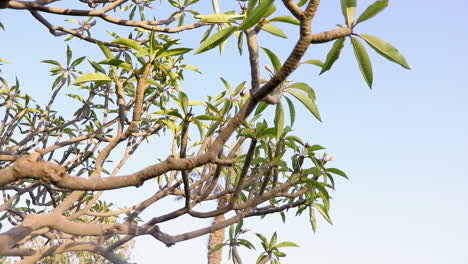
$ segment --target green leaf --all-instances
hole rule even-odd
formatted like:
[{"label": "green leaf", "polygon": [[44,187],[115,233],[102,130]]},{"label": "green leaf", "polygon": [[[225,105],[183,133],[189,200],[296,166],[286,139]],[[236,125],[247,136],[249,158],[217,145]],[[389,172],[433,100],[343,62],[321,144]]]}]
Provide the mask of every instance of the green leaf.
[{"label": "green leaf", "polygon": [[355,23],[354,22],[356,7],[356,0],[341,0],[341,6],[343,15],[345,19],[346,23],[347,26],[351,26]]},{"label": "green leaf", "polygon": [[284,110],[282,105],[280,101],[276,106],[276,113],[275,115],[274,122],[276,129],[276,137],[279,138],[280,138],[283,132],[284,124]]},{"label": "green leaf", "polygon": [[72,52],[71,48],[67,45],[67,65],[70,65],[70,63],[72,56]]},{"label": "green leaf", "polygon": [[1,27],[4,31],[5,30],[4,26],[0,21],[0,29]]},{"label": "green leaf", "polygon": [[214,247],[211,249],[210,253],[212,253],[218,250],[227,245],[229,244],[226,243],[222,243],[218,244]]},{"label": "green leaf", "polygon": [[329,215],[328,216],[328,212],[324,206],[320,204],[314,204],[314,206],[324,218],[326,220],[331,224],[333,224],[331,219]]},{"label": "green leaf", "polygon": [[295,119],[295,109],[294,105],[290,99],[286,97],[285,98],[287,102],[289,107],[290,119],[290,126],[292,127],[294,125]]},{"label": "green leaf", "polygon": [[212,0],[212,6],[215,13],[219,13],[220,11],[219,4],[218,0]]},{"label": "green leaf", "polygon": [[372,88],[373,76],[373,74],[371,62],[367,52],[363,44],[357,38],[353,37],[351,37],[352,45],[354,49],[354,53],[359,66],[361,72],[369,87],[370,88]]},{"label": "green leaf", "polygon": [[188,112],[188,96],[183,92],[179,92],[179,99],[180,105],[184,113],[187,114]]},{"label": "green leaf", "polygon": [[111,80],[108,76],[101,73],[90,73],[86,74],[83,74],[82,76],[75,80],[76,81],[72,84],[74,85],[85,82],[96,81],[103,81],[110,82]]},{"label": "green leaf", "polygon": [[103,64],[110,65],[126,69],[130,71],[133,70],[133,66],[125,62],[118,59],[113,58],[111,59],[104,60],[100,62],[99,63],[99,64]]},{"label": "green leaf", "polygon": [[388,0],[380,0],[382,1],[377,1],[370,5],[359,17],[356,22],[356,24],[360,23],[369,19],[375,16],[382,11],[388,6]]},{"label": "green leaf", "polygon": [[167,50],[163,51],[157,55],[155,59],[158,59],[171,56],[176,56],[184,54],[192,50],[191,48],[175,48],[177,49]]},{"label": "green leaf", "polygon": [[343,177],[347,179],[349,179],[345,172],[341,171],[340,169],[334,168],[327,168],[326,171],[332,173]]},{"label": "green leaf", "polygon": [[287,35],[280,29],[270,24],[264,24],[261,29],[273,35],[283,38],[287,38]]},{"label": "green leaf", "polygon": [[368,45],[370,46],[378,53],[389,60],[394,62],[398,64],[407,69],[410,69],[404,57],[400,53],[397,49],[390,44],[374,36],[363,34],[357,35],[365,40]]},{"label": "green leaf", "polygon": [[197,118],[195,119],[202,120],[210,120],[219,121],[223,121],[220,117],[211,115],[201,115],[194,118]]},{"label": "green leaf", "polygon": [[210,14],[208,15],[203,15],[195,16],[195,18],[198,18],[200,22],[213,23],[228,23],[235,22],[237,18],[242,18],[242,15],[222,14]]},{"label": "green leaf", "polygon": [[282,22],[291,24],[296,25],[300,25],[300,22],[296,19],[292,17],[288,16],[280,16],[273,18],[268,21],[273,22]]},{"label": "green leaf", "polygon": [[314,65],[322,68],[324,65],[324,63],[319,60],[309,60],[305,61],[302,63]]},{"label": "green leaf", "polygon": [[194,54],[198,54],[214,48],[220,44],[225,40],[236,30],[237,30],[237,27],[233,26],[228,26],[230,27],[225,28],[209,38],[204,42],[202,44],[199,48]]},{"label": "green leaf", "polygon": [[344,46],[344,38],[341,38],[336,41],[335,42],[332,48],[327,55],[326,61],[325,61],[321,71],[320,74],[322,74],[327,71],[329,70],[339,57],[341,51]]},{"label": "green leaf", "polygon": [[81,57],[75,60],[71,63],[71,67],[74,67],[80,64],[86,57],[84,56],[82,57]]},{"label": "green leaf", "polygon": [[300,246],[295,243],[291,242],[282,242],[280,243],[279,243],[275,246],[276,248],[287,247],[298,247]]},{"label": "green leaf", "polygon": [[244,30],[250,28],[259,22],[267,13],[272,5],[274,1],[275,0],[263,0],[262,2],[249,13],[248,12],[247,16],[243,22],[239,27],[239,30]]},{"label": "green leaf", "polygon": [[275,71],[276,72],[278,72],[280,69],[282,65],[279,59],[276,55],[276,54],[269,50],[270,49],[264,48],[262,46],[262,50],[266,53],[270,60],[272,64]]},{"label": "green leaf", "polygon": [[107,59],[112,59],[114,57],[111,52],[109,48],[107,46],[100,42],[97,43],[99,47]]},{"label": "green leaf", "polygon": [[256,110],[254,114],[257,115],[263,112],[268,106],[268,104],[262,101],[263,102],[260,102],[257,106]]},{"label": "green leaf", "polygon": [[292,89],[288,89],[284,92],[286,92],[292,95],[302,103],[319,121],[322,121],[317,107],[313,99],[303,93],[300,92]]},{"label": "green leaf", "polygon": [[93,61],[88,59],[88,61],[94,69],[104,74],[106,73],[104,69],[105,68],[103,68],[97,63]]},{"label": "green leaf", "polygon": [[301,90],[307,93],[310,98],[314,101],[316,100],[316,96],[314,91],[312,87],[305,83],[295,83],[290,85],[289,84],[288,88],[293,88]]},{"label": "green leaf", "polygon": [[312,228],[313,232],[315,233],[317,228],[316,217],[314,208],[311,205],[309,208],[309,218]]},{"label": "green leaf", "polygon": [[44,60],[42,61],[41,62],[55,65],[61,67],[63,66],[58,62],[54,60]]},{"label": "green leaf", "polygon": [[143,50],[143,48],[140,43],[132,39],[129,39],[119,38],[111,42],[113,43],[123,45],[130,48],[135,50],[139,52],[142,52]]}]

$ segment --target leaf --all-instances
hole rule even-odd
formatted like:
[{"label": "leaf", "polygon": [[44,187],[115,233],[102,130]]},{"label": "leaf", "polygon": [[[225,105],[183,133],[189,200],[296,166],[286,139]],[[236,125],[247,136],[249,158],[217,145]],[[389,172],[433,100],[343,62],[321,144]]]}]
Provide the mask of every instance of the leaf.
[{"label": "leaf", "polygon": [[191,48],[176,48],[176,49],[161,51],[163,52],[159,53],[155,59],[158,59],[171,56],[175,56],[184,54],[192,50]]},{"label": "leaf", "polygon": [[279,243],[275,246],[276,248],[287,247],[298,247],[300,246],[295,243],[291,242],[282,242],[280,243]]},{"label": "leaf", "polygon": [[289,84],[288,88],[293,88],[301,90],[307,93],[310,98],[314,101],[316,100],[316,96],[314,91],[312,87],[305,83],[295,83],[290,85]]},{"label": "leaf", "polygon": [[97,63],[93,61],[88,59],[88,61],[94,69],[104,74],[106,73],[104,69],[105,68],[103,68]]},{"label": "leaf", "polygon": [[188,112],[188,96],[183,92],[179,92],[179,99],[180,105],[184,113],[187,114]]},{"label": "leaf", "polygon": [[67,45],[67,65],[70,65],[70,63],[72,56],[72,52],[71,48]]},{"label": "leaf", "polygon": [[303,93],[300,92],[292,89],[287,89],[285,92],[289,93],[298,99],[305,107],[320,121],[322,121],[317,107],[313,99]]},{"label": "leaf", "polygon": [[314,204],[314,206],[324,218],[326,220],[331,224],[333,224],[331,219],[326,209],[323,205],[319,204]]},{"label": "leaf", "polygon": [[280,29],[270,24],[264,24],[261,29],[273,35],[283,38],[287,38],[287,35]]},{"label": "leaf", "polygon": [[210,253],[212,253],[218,250],[227,245],[229,244],[226,243],[222,243],[218,244],[214,247],[211,249]]},{"label": "leaf", "polygon": [[341,51],[344,46],[344,38],[340,38],[334,43],[332,48],[327,55],[326,61],[325,61],[321,71],[320,74],[322,74],[330,69],[337,59],[339,58],[340,54]]},{"label": "leaf", "polygon": [[201,115],[196,117],[195,118],[195,119],[202,120],[210,120],[219,121],[223,121],[220,117],[211,115]]},{"label": "leaf", "polygon": [[282,105],[280,101],[276,106],[276,113],[275,115],[274,122],[276,129],[276,137],[279,138],[280,138],[283,132],[284,124],[284,110]]},{"label": "leaf", "polygon": [[62,65],[58,62],[54,60],[44,60],[40,62],[52,64],[57,66],[62,67]]},{"label": "leaf", "polygon": [[202,44],[199,48],[194,54],[198,54],[214,48],[225,40],[236,30],[237,30],[237,27],[233,26],[229,26],[209,38],[204,42]]},{"label": "leaf", "polygon": [[275,0],[263,0],[260,4],[247,14],[247,16],[241,25],[239,26],[239,30],[244,30],[250,28],[259,22],[267,13],[272,5],[274,1]]},{"label": "leaf", "polygon": [[390,44],[374,36],[363,34],[357,35],[365,40],[368,45],[370,46],[378,53],[389,60],[394,62],[398,64],[407,69],[411,69],[410,68],[402,54],[394,47]]},{"label": "leaf", "polygon": [[287,102],[289,107],[290,117],[290,126],[292,127],[295,121],[295,109],[294,105],[290,99],[286,97],[285,98]]},{"label": "leaf", "polygon": [[340,169],[334,168],[327,168],[326,171],[332,173],[343,177],[347,179],[349,179],[345,172],[341,171]]},{"label": "leaf", "polygon": [[324,63],[319,60],[306,60],[308,61],[304,61],[303,64],[306,63],[304,64],[308,64],[315,65],[322,68],[324,65]]},{"label": "leaf", "polygon": [[143,50],[143,48],[140,43],[134,40],[130,39],[119,38],[113,41],[112,42],[112,43],[124,45],[125,46],[135,50],[139,52],[142,52]]},{"label": "leaf", "polygon": [[280,69],[282,65],[279,59],[276,55],[276,54],[269,50],[270,49],[264,48],[262,46],[262,50],[266,53],[270,60],[272,64],[275,71],[276,72],[278,72]]},{"label": "leaf", "polygon": [[0,21],[0,29],[1,27],[4,31],[5,30],[4,26]]},{"label": "leaf", "polygon": [[311,205],[309,208],[309,218],[312,228],[313,232],[315,233],[317,228],[316,217],[314,208]]},{"label": "leaf", "polygon": [[111,52],[109,48],[107,46],[100,42],[97,43],[99,47],[107,59],[112,59],[114,57]]},{"label": "leaf", "polygon": [[101,73],[90,73],[86,74],[83,74],[82,76],[75,80],[76,81],[72,84],[74,85],[85,82],[96,81],[103,81],[110,82],[111,80],[108,76]]},{"label": "leaf", "polygon": [[74,67],[80,64],[86,57],[84,56],[82,57],[81,57],[75,60],[71,63],[71,67]]},{"label": "leaf", "polygon": [[351,26],[354,24],[354,20],[356,8],[356,0],[341,0],[341,6],[343,15],[345,19],[346,23],[347,26]]},{"label": "leaf", "polygon": [[351,37],[352,45],[354,49],[354,53],[359,66],[361,72],[369,87],[370,88],[372,88],[373,76],[373,74],[371,62],[367,52],[363,44],[357,38],[353,37]]},{"label": "leaf", "polygon": [[369,6],[367,8],[359,17],[356,22],[356,24],[360,23],[369,19],[375,16],[382,11],[388,6],[388,0],[380,0],[382,1],[377,1],[372,4]]},{"label": "leaf", "polygon": [[222,14],[210,14],[208,15],[199,15],[194,17],[197,18],[198,18],[200,22],[213,23],[228,23],[235,22],[237,18],[242,18],[242,15]]},{"label": "leaf", "polygon": [[218,0],[212,0],[212,6],[215,13],[219,13],[220,11],[219,4]]},{"label": "leaf", "polygon": [[104,60],[100,62],[99,63],[99,64],[103,64],[110,65],[126,69],[130,71],[133,70],[133,66],[125,62],[118,59],[113,58],[111,59]]},{"label": "leaf", "polygon": [[288,16],[280,16],[273,18],[268,21],[273,22],[282,22],[291,24],[296,25],[300,25],[300,22],[296,19],[292,17]]}]

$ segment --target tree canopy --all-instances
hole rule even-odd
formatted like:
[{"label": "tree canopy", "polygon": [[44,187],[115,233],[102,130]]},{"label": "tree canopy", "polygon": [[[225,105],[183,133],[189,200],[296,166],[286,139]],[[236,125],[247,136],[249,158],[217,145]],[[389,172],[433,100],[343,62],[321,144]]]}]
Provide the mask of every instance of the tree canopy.
[{"label": "tree canopy", "polygon": [[[20,1],[4,1],[0,2],[1,12],[27,11],[54,36],[82,40],[98,46],[102,53],[100,58],[76,57],[70,46],[66,47],[64,61],[44,60],[54,78],[48,103],[42,106],[20,89],[20,79],[12,82],[0,75],[0,188],[3,198],[0,209],[0,256],[21,258],[19,263],[70,263],[77,259],[85,263],[108,261],[112,263],[127,263],[132,239],[147,234],[169,247],[177,243],[206,235],[210,236],[207,254],[209,264],[221,263],[222,248],[227,248],[233,263],[243,263],[237,248],[242,247],[259,250],[258,263],[280,263],[283,247],[298,246],[292,242],[278,242],[276,233],[270,238],[257,234],[261,247],[255,247],[255,241],[244,239],[243,219],[276,214],[286,221],[288,210],[309,218],[312,230],[317,230],[316,217],[320,216],[330,223],[330,193],[337,177],[348,177],[342,170],[329,166],[332,159],[320,144],[312,144],[294,135],[297,107],[306,108],[309,115],[297,117],[321,121],[315,93],[308,80],[291,80],[291,74],[306,63],[320,68],[320,75],[332,69],[346,43],[351,46],[365,83],[372,88],[373,74],[368,47],[388,60],[408,69],[408,63],[396,48],[379,38],[359,31],[359,25],[371,19],[387,7],[388,0],[376,1],[356,15],[356,0],[341,0],[342,24],[326,32],[314,32],[313,27],[320,0],[265,0],[201,2],[197,0],[140,1],[116,0],[83,0],[64,3],[52,0]],[[245,64],[250,70],[250,77],[231,84],[221,77],[224,89],[207,96],[205,100],[194,99],[180,87],[187,71],[200,72],[196,65],[186,64],[185,57],[193,56],[202,63],[204,57],[213,55],[216,48],[222,55],[228,41],[237,43],[239,55],[246,54]],[[144,184],[155,184],[153,195],[124,208],[118,207],[102,198],[106,191],[117,189],[132,191]],[[151,166],[137,169],[127,176],[119,173],[129,159],[145,158],[137,150],[146,143],[166,149],[170,156],[157,158]],[[144,220],[141,214],[169,196],[183,200],[169,211]],[[184,230],[165,230],[159,225],[183,217],[193,217],[194,224]],[[306,53],[317,45],[329,42],[334,43],[323,59],[307,59]],[[290,47],[279,47],[272,43],[261,43],[261,34],[289,39]],[[61,113],[59,104],[72,99],[77,106],[71,116]],[[193,31],[200,41],[196,47],[188,46],[184,36]],[[278,49],[288,49],[290,55],[283,59],[276,54]],[[58,17],[66,17],[66,26],[54,24]],[[214,218],[209,226],[195,220]],[[214,202],[214,208],[207,210],[199,205]],[[119,26],[119,32],[107,31],[108,26]],[[8,63],[0,52],[1,67]]]}]

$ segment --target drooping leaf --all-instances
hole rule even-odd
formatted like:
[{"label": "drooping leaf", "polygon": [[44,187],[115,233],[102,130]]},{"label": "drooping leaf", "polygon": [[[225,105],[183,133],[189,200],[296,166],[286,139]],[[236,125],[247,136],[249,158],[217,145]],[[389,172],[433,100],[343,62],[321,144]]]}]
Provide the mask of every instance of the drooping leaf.
[{"label": "drooping leaf", "polygon": [[237,28],[238,27],[233,26],[229,26],[209,38],[204,42],[202,44],[199,48],[194,54],[198,54],[214,48],[220,44],[230,36]]},{"label": "drooping leaf", "polygon": [[287,35],[280,29],[270,24],[264,24],[261,29],[273,35],[283,38],[287,38]]},{"label": "drooping leaf", "polygon": [[370,5],[359,17],[356,22],[356,24],[360,23],[369,19],[375,16],[382,11],[388,6],[388,0],[380,0],[382,1],[377,1]]},{"label": "drooping leaf", "polygon": [[271,51],[271,50],[262,47],[262,50],[266,53],[270,60],[272,64],[275,71],[276,72],[278,72],[280,69],[282,65],[279,59],[276,55],[276,54]]},{"label": "drooping leaf", "polygon": [[354,51],[355,56],[359,66],[361,72],[365,80],[369,87],[370,88],[372,88],[373,76],[373,74],[371,62],[367,52],[363,44],[357,38],[353,37],[351,37],[352,44]]},{"label": "drooping leaf", "polygon": [[274,18],[273,18],[268,21],[273,22],[282,22],[291,24],[296,25],[300,25],[300,22],[295,18],[288,16],[279,16]]},{"label": "drooping leaf", "polygon": [[411,69],[410,68],[407,63],[406,60],[395,47],[388,43],[374,36],[364,34],[357,35],[365,40],[368,45],[370,46],[378,53],[389,60],[394,62],[398,64],[407,69]]},{"label": "drooping leaf", "polygon": [[97,43],[99,47],[107,59],[112,59],[113,57],[113,56],[110,50],[107,46],[100,42]]},{"label": "drooping leaf", "polygon": [[250,28],[256,24],[263,18],[264,18],[267,13],[272,5],[274,1],[275,0],[263,0],[262,2],[249,13],[248,12],[247,16],[243,22],[239,27],[239,30],[244,30]]},{"label": "drooping leaf", "polygon": [[291,100],[287,97],[285,97],[285,98],[287,102],[289,107],[290,119],[290,126],[292,127],[294,125],[295,119],[296,114],[294,105]]},{"label": "drooping leaf", "polygon": [[90,73],[86,74],[83,74],[82,76],[75,80],[75,81],[73,84],[73,85],[85,82],[96,81],[103,81],[110,82],[111,80],[108,76],[101,73]]},{"label": "drooping leaf", "polygon": [[301,90],[307,93],[310,98],[314,101],[316,100],[316,95],[312,87],[305,83],[295,83],[288,86],[289,88],[293,88]]},{"label": "drooping leaf", "polygon": [[279,138],[280,138],[283,132],[284,126],[284,110],[282,105],[280,101],[276,106],[276,111],[275,115],[274,122],[276,129],[276,137]]},{"label": "drooping leaf", "polygon": [[329,70],[339,57],[342,49],[344,46],[344,38],[341,38],[336,41],[335,42],[332,48],[327,55],[326,61],[325,61],[321,71],[320,74],[322,74],[327,71]]},{"label": "drooping leaf", "polygon": [[314,204],[314,206],[324,218],[326,220],[331,224],[333,224],[331,219],[326,208],[321,204]]},{"label": "drooping leaf", "polygon": [[284,92],[286,92],[292,95],[302,103],[319,121],[322,121],[320,115],[319,111],[313,99],[311,98],[307,95],[303,93],[293,89],[288,89]]},{"label": "drooping leaf", "polygon": [[315,233],[317,228],[316,217],[314,208],[311,205],[309,208],[309,221],[310,221],[313,232]]},{"label": "drooping leaf", "polygon": [[341,6],[343,15],[345,19],[346,23],[347,26],[351,26],[355,23],[354,22],[356,7],[356,0],[341,0]]}]

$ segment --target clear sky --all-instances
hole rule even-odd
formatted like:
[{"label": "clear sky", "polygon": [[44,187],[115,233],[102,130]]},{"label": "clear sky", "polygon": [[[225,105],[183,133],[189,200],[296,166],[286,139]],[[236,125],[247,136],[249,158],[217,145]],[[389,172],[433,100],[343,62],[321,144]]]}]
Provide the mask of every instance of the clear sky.
[{"label": "clear sky", "polygon": [[[331,215],[334,222],[333,227],[321,220],[316,235],[312,232],[307,217],[291,218],[283,225],[277,216],[269,216],[261,221],[249,219],[246,223],[248,228],[271,235],[277,229],[280,241],[295,241],[301,248],[286,249],[287,256],[282,263],[310,263],[333,264],[351,263],[368,264],[412,264],[416,263],[435,264],[445,263],[456,264],[468,264],[468,35],[466,31],[468,2],[463,0],[442,1],[414,0],[410,1],[394,0],[384,12],[356,29],[356,33],[366,33],[378,36],[396,46],[406,58],[412,69],[408,71],[381,58],[369,49],[374,68],[374,87],[369,91],[362,78],[348,42],[340,59],[331,71],[318,77],[318,70],[312,66],[305,66],[291,77],[295,80],[310,83],[317,93],[318,103],[324,122],[320,124],[304,111],[300,111],[295,133],[311,143],[327,147],[327,151],[335,157],[334,166],[346,171],[351,180],[338,180],[332,203]],[[61,39],[53,37],[26,12],[1,10],[0,19],[6,27],[6,32],[0,31],[0,57],[13,63],[4,68],[4,75],[11,80],[17,75],[24,90],[40,100],[47,100],[43,93],[50,91],[51,79],[48,75],[48,66],[38,62],[50,58],[64,60],[65,44]],[[188,74],[184,86],[189,95],[206,94],[223,88],[217,77],[222,77],[235,84],[248,79],[246,57],[236,58],[233,50],[236,44],[231,42],[222,58],[214,51],[203,57],[189,57],[190,62],[201,69],[206,75]],[[174,263],[206,263],[205,238],[182,243],[168,249],[152,239],[144,238],[137,241],[135,252],[138,263]],[[315,32],[334,28],[336,23],[343,23],[338,0],[322,2],[316,21]],[[76,56],[99,56],[95,47],[81,41],[70,41]],[[151,191],[150,183],[138,190],[132,189],[123,195],[110,197],[121,202],[143,199],[143,193]],[[284,59],[290,44],[274,39],[268,46]],[[312,47],[305,59],[324,59],[329,45]],[[179,234],[190,222],[182,221],[166,227]],[[258,253],[243,251],[246,263],[254,263]],[[150,163],[149,161],[134,161],[126,172]],[[371,1],[358,1],[358,14]],[[142,151],[150,155],[150,146]],[[175,206],[170,200],[165,206]]]}]

